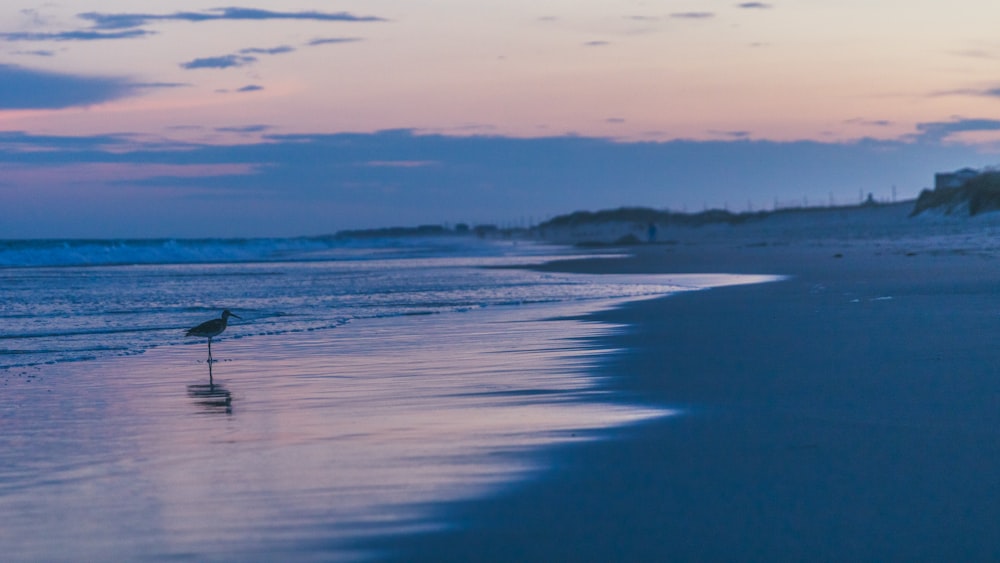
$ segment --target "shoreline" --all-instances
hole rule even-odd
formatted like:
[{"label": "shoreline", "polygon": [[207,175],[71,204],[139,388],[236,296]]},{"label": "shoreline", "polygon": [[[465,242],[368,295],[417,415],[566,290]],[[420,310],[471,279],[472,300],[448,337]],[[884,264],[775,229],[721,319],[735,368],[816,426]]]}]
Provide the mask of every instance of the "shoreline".
[{"label": "shoreline", "polygon": [[[605,311],[538,318],[537,334],[503,346],[504,324],[535,316],[527,309],[496,310],[492,328],[482,326],[484,312],[464,330],[444,316],[419,317],[420,332],[393,333],[394,318],[372,320],[366,332],[326,331],[225,339],[216,375],[226,399],[202,394],[205,366],[196,347],[156,348],[140,356],[102,359],[78,368],[89,375],[74,402],[51,392],[56,378],[20,383],[33,394],[19,409],[55,426],[44,436],[66,450],[59,463],[81,453],[73,432],[102,456],[83,465],[109,471],[91,499],[71,466],[54,468],[64,493],[44,499],[66,514],[93,514],[94,502],[137,527],[146,509],[118,493],[119,489],[147,502],[169,523],[194,534],[193,551],[226,557],[215,531],[238,511],[234,502],[212,503],[213,498],[248,501],[268,489],[285,508],[316,541],[303,548],[276,524],[254,535],[285,539],[269,546],[276,553],[318,557],[335,553],[427,561],[890,559],[1000,559],[1000,541],[992,527],[1000,515],[995,474],[1000,464],[1000,384],[994,382],[991,336],[1000,324],[993,294],[1000,271],[1000,249],[982,223],[957,229],[956,222],[914,237],[914,224],[875,223],[876,229],[818,238],[818,226],[796,238],[784,226],[679,231],[672,242],[626,248],[630,257],[570,259],[527,268],[542,271],[603,274],[747,274],[787,276],[779,281],[695,291],[635,301]],[[357,472],[362,482],[394,462],[357,463],[344,446],[355,439],[358,449],[394,441],[405,458],[418,451],[424,459],[398,479],[398,491],[413,491],[414,484],[456,492],[429,463],[428,448],[453,447],[456,459],[481,450],[485,461],[509,458],[532,479],[507,481],[504,469],[475,470],[465,485],[495,490],[484,496],[448,495],[415,502],[413,508],[432,512],[432,519],[393,512],[407,530],[346,539],[334,513],[356,496],[372,496],[345,481],[331,498],[301,488],[318,477]],[[522,458],[482,451],[483,423],[493,419],[506,437],[514,421],[521,450],[534,438],[547,442]],[[491,377],[463,383],[471,388],[442,395],[442,376],[464,358],[472,364],[458,372],[505,372],[515,378],[501,386]],[[591,412],[542,432],[538,423],[554,416],[545,399],[581,395]],[[428,403],[418,404],[413,390],[378,401],[373,376],[413,384],[402,374],[428,378]],[[672,414],[589,430],[585,425],[629,404]],[[579,381],[556,394],[538,354],[579,366]],[[180,553],[158,544],[155,525],[150,535],[133,537],[137,553]],[[583,329],[572,337],[559,321],[596,321],[616,327],[609,332]],[[464,356],[481,345],[496,347],[486,365]],[[435,344],[472,340],[452,348],[420,346],[433,327]],[[483,406],[511,408],[486,421]],[[471,425],[475,431],[465,443],[452,434]],[[39,502],[29,491],[16,497],[32,508]],[[261,549],[247,544],[230,558]],[[565,342],[538,348],[551,335]]]},{"label": "shoreline", "polygon": [[843,237],[795,242],[723,237],[637,248],[631,258],[561,262],[542,266],[542,270],[617,273],[743,273],[788,275],[784,281],[693,292],[629,304],[593,317],[628,327],[605,344],[624,351],[602,362],[594,375],[611,389],[683,411],[680,415],[617,430],[613,440],[560,448],[554,471],[501,497],[452,506],[461,526],[451,531],[394,539],[388,547],[398,560],[454,561],[761,560],[996,560],[1000,555],[1000,509],[996,473],[1000,465],[1000,386],[993,373],[1000,360],[992,340],[1000,324],[993,288],[1000,277],[1000,261],[991,243],[968,226],[970,233],[910,238]]},{"label": "shoreline", "polygon": [[204,342],[152,348],[141,354],[42,366],[2,381],[10,408],[1,418],[5,428],[0,521],[0,541],[13,561],[61,558],[69,552],[96,560],[195,557],[223,560],[293,559],[366,560],[375,556],[358,542],[446,526],[452,521],[438,510],[452,501],[492,495],[544,471],[553,445],[592,440],[623,424],[674,414],[651,406],[625,403],[600,392],[585,368],[609,351],[592,346],[598,335],[614,328],[579,321],[610,299],[488,308],[470,312],[364,319],[346,328],[219,339],[215,344],[214,385],[210,383]]}]

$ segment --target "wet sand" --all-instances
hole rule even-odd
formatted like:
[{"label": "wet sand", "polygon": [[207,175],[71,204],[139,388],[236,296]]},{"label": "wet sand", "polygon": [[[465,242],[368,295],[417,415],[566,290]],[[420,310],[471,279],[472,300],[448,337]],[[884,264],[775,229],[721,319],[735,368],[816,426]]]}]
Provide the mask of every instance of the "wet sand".
[{"label": "wet sand", "polygon": [[629,327],[606,343],[623,351],[602,362],[597,373],[608,388],[681,411],[679,415],[617,430],[615,440],[560,447],[554,471],[501,497],[451,506],[456,524],[452,530],[394,539],[388,547],[399,559],[429,561],[566,561],[999,560],[1000,550],[1000,350],[995,343],[1000,330],[1000,260],[993,228],[981,222],[912,223],[898,213],[872,229],[819,232],[799,237],[784,228],[678,232],[671,243],[636,248],[632,258],[558,263],[546,266],[555,270],[620,273],[720,272],[788,275],[783,282],[712,289],[633,303],[597,317]]},{"label": "wet sand", "polygon": [[549,317],[579,317],[595,309],[591,302],[568,302],[445,314],[360,319],[337,329],[242,337],[248,327],[237,323],[213,344],[214,384],[210,384],[205,339],[186,339],[178,328],[171,343],[136,355],[24,368],[0,374],[4,406],[0,413],[0,556],[1,561],[343,561],[372,559],[374,554],[358,542],[438,528],[448,519],[437,510],[442,503],[491,495],[545,470],[551,446],[588,440],[617,425],[672,414],[664,409],[615,402],[595,388],[588,369],[605,351],[590,345],[612,327]]}]

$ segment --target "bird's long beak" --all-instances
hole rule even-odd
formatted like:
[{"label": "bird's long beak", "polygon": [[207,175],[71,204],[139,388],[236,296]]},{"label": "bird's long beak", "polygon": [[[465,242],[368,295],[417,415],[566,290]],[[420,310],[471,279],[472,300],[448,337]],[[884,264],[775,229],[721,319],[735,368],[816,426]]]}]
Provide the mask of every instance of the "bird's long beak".
[{"label": "bird's long beak", "polygon": [[230,316],[234,317],[238,319],[243,320],[242,317],[239,316],[235,314],[231,313],[230,312]]}]

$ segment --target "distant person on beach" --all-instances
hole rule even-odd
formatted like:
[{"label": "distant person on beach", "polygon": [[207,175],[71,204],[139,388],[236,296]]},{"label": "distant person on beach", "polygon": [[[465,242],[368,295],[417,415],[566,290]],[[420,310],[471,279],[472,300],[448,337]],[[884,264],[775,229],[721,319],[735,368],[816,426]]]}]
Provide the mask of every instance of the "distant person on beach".
[{"label": "distant person on beach", "polygon": [[655,242],[657,233],[657,228],[655,224],[651,222],[648,226],[647,232],[648,238],[648,242],[651,243]]}]

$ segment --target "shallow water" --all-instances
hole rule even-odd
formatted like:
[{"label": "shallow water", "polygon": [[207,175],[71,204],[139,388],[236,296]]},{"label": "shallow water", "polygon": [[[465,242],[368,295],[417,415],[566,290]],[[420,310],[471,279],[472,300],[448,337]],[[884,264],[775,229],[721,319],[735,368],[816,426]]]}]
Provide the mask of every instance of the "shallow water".
[{"label": "shallow water", "polygon": [[[485,256],[480,251],[374,260],[82,267],[26,268],[5,271],[6,280],[40,280],[40,311],[5,317],[6,330],[20,317],[45,326],[43,317],[62,308],[68,315],[34,334],[28,329],[6,339],[57,351],[59,346],[87,349],[88,361],[68,354],[0,371],[5,407],[0,415],[0,541],[6,561],[191,559],[196,560],[367,559],[377,555],[356,549],[365,538],[450,526],[446,502],[490,495],[547,468],[549,448],[555,444],[606,437],[609,428],[672,414],[661,406],[629,404],[604,392],[591,374],[595,362],[614,351],[600,347],[601,337],[619,327],[572,319],[619,301],[720,284],[759,280],[731,277],[566,276],[475,267],[528,259],[524,256]],[[176,325],[194,324],[181,296],[204,291],[217,303],[239,303],[242,316],[213,346],[212,385],[203,341],[185,341]],[[108,296],[75,318],[71,304],[85,296]],[[127,325],[151,308],[149,326],[129,332]]]},{"label": "shallow water", "polygon": [[544,457],[528,454],[550,444],[589,438],[598,429],[667,414],[665,410],[605,401],[585,373],[588,365],[606,351],[594,347],[590,339],[610,327],[572,321],[539,320],[549,314],[581,313],[580,307],[549,307],[424,317],[413,323],[418,332],[401,335],[396,318],[365,320],[363,330],[336,330],[225,341],[216,345],[215,386],[209,386],[203,347],[161,348],[140,356],[67,364],[63,370],[42,370],[35,378],[13,378],[4,388],[11,409],[3,417],[3,461],[0,479],[0,543],[14,560],[190,557],[241,560],[293,554],[351,556],[350,544],[370,534],[399,533],[447,524],[428,505],[484,494],[544,468]]},{"label": "shallow water", "polygon": [[[53,242],[36,243],[36,257],[26,257],[25,243],[17,246],[13,257],[26,260],[27,265],[0,269],[0,369],[21,367],[139,353],[156,346],[184,343],[180,327],[192,326],[229,308],[243,318],[240,329],[224,337],[281,334],[334,328],[358,319],[461,311],[495,306],[662,294],[679,289],[675,283],[652,277],[645,283],[635,279],[616,284],[582,276],[570,276],[504,268],[511,265],[537,263],[556,257],[557,248],[470,239],[429,239],[398,242],[373,241],[366,249],[347,242],[305,246],[279,241],[236,244],[217,241],[187,242],[181,256],[148,251],[149,243],[133,248],[110,240],[102,246],[91,240],[53,247]],[[204,262],[217,254],[228,261]],[[0,243],[0,265],[7,254]],[[177,264],[179,258],[200,260]],[[79,258],[82,247],[89,253]],[[93,263],[77,264],[84,258]],[[132,258],[133,264],[118,263]]]}]

